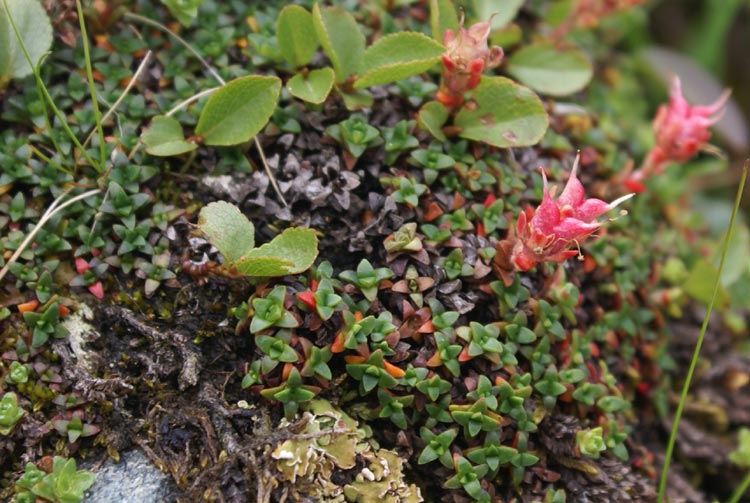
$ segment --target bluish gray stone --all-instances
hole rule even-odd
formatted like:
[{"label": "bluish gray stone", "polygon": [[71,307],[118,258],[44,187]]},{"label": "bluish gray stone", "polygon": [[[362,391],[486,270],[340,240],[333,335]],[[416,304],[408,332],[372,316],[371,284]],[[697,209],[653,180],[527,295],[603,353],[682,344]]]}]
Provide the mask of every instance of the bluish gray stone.
[{"label": "bluish gray stone", "polygon": [[84,503],[171,503],[176,501],[177,497],[176,489],[170,477],[159,470],[152,463],[141,451],[134,450],[121,453],[119,464],[109,459],[96,473],[96,481],[85,495]]}]

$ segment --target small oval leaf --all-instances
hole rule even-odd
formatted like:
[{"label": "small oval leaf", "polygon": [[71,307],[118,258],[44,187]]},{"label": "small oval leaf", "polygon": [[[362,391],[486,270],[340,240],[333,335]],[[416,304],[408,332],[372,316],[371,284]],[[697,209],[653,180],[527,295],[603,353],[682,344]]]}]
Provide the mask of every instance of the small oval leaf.
[{"label": "small oval leaf", "polygon": [[415,75],[422,73],[437,63],[445,50],[443,45],[420,33],[414,32],[403,32],[389,35],[382,38],[377,41],[365,51],[362,76],[355,83],[355,88],[360,88],[391,83]]},{"label": "small oval leaf", "polygon": [[312,14],[301,6],[290,5],[283,8],[279,15],[277,23],[276,34],[279,49],[284,58],[295,68],[306,65],[314,55],[318,46],[318,41],[312,19]]},{"label": "small oval leaf", "polygon": [[535,145],[544,135],[548,126],[548,118],[541,100],[531,90],[503,77],[483,77],[481,83],[473,92],[473,98],[457,114],[454,122],[460,129],[459,137],[481,141],[503,148]]},{"label": "small oval leaf", "polygon": [[180,155],[195,150],[199,145],[185,140],[182,127],[178,121],[172,117],[168,116],[155,116],[149,128],[142,134],[141,139],[146,146],[146,150],[150,155],[157,156],[173,156]]},{"label": "small oval leaf", "polygon": [[572,49],[558,50],[552,45],[545,42],[524,47],[511,55],[508,59],[507,71],[522,83],[543,94],[554,96],[565,96],[581,90],[588,84],[593,75],[593,67],[586,55],[578,49]]},{"label": "small oval leaf", "polygon": [[491,27],[493,31],[503,28],[505,26],[515,18],[524,2],[524,0],[473,0],[473,5],[476,17],[480,20],[487,21],[491,19]]},{"label": "small oval leaf", "polygon": [[293,273],[289,272],[294,268],[294,264],[290,261],[275,257],[245,257],[240,260],[232,264],[237,272],[242,275],[256,277],[273,277],[282,276]]},{"label": "small oval leaf", "polygon": [[234,145],[248,141],[264,127],[275,109],[281,86],[281,81],[277,77],[263,76],[248,76],[232,80],[211,96],[205,106],[201,114],[195,131],[197,135],[203,136],[205,145],[217,145],[221,146]]},{"label": "small oval leaf", "polygon": [[[265,273],[256,275],[275,276],[300,273],[306,270],[311,266],[318,254],[318,241],[315,232],[308,228],[288,228],[270,242],[251,250],[238,260],[234,264],[238,271],[250,275],[255,275],[248,272],[262,266]],[[269,274],[274,271],[278,273]]]},{"label": "small oval leaf", "polygon": [[287,87],[290,93],[297,98],[310,103],[317,104],[323,103],[328,96],[332,88],[335,77],[334,71],[328,67],[310,71],[307,75],[298,74],[291,78],[287,83]]},{"label": "small oval leaf", "polygon": [[349,76],[358,74],[362,64],[362,58],[365,51],[365,38],[352,15],[338,7],[326,7],[322,8],[316,3],[313,8],[313,15],[314,27],[321,45],[330,59],[335,71],[337,82],[344,82]]},{"label": "small oval leaf", "polygon": [[219,251],[227,263],[233,263],[251,251],[254,246],[254,226],[236,206],[227,202],[219,201],[210,203],[199,211],[198,227],[208,236],[210,241]]},{"label": "small oval leaf", "polygon": [[4,4],[0,1],[0,89],[12,78],[21,78],[32,73],[33,69],[29,64],[11,24],[8,15],[11,17],[22,39],[31,60],[35,66],[49,49],[53,41],[51,24],[46,12],[39,1],[21,0],[7,0],[7,12]]},{"label": "small oval leaf", "polygon": [[456,32],[459,27],[459,20],[454,6],[452,0],[430,0],[430,24],[433,38],[438,41],[444,40],[444,33],[448,28]]},{"label": "small oval leaf", "polygon": [[449,116],[449,110],[437,101],[431,101],[422,106],[418,114],[418,124],[421,128],[426,130],[431,133],[434,137],[440,141],[446,141],[447,139],[441,129],[446,122]]}]

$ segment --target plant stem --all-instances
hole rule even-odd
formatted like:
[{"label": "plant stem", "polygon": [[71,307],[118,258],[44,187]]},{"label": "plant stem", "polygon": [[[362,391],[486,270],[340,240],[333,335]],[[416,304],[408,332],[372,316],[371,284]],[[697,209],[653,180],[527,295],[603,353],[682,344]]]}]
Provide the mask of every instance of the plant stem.
[{"label": "plant stem", "polygon": [[51,159],[34,146],[30,144],[29,147],[31,151],[41,159],[55,168],[64,173],[72,175],[72,172]]},{"label": "plant stem", "polygon": [[665,455],[664,463],[660,477],[657,503],[663,503],[665,494],[667,477],[671,460],[673,453],[678,429],[690,386],[697,364],[701,348],[707,329],[709,321],[721,282],[721,277],[729,247],[729,243],[741,200],[748,170],[750,166],[750,159],[748,159],[744,166],[725,240],[723,245],[720,262],[714,285],[712,296],[708,306],[685,380],[675,415]]},{"label": "plant stem", "polygon": [[748,473],[741,483],[740,483],[732,494],[730,498],[726,503],[739,503],[740,499],[743,495],[750,487],[750,473]]},{"label": "plant stem", "polygon": [[99,138],[100,163],[104,163],[106,158],[105,141],[102,123],[94,81],[87,33],[84,14],[80,0],[76,0],[77,9],[82,40],[87,77],[92,103],[97,131]]}]

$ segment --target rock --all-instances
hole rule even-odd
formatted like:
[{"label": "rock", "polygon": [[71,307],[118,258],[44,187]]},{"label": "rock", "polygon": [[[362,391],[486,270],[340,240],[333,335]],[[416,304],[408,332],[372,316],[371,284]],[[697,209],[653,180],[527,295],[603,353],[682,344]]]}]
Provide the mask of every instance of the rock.
[{"label": "rock", "polygon": [[84,503],[171,503],[177,500],[177,490],[170,477],[157,469],[153,464],[141,451],[133,450],[121,454],[121,459],[119,463],[109,460],[96,473],[96,479],[94,484],[86,494]]}]

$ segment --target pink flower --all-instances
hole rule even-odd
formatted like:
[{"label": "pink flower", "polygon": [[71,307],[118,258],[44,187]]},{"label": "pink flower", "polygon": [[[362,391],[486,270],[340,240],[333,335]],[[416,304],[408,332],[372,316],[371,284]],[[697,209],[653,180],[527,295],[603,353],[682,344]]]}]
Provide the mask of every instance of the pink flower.
[{"label": "pink flower", "polygon": [[721,117],[724,105],[731,92],[726,91],[713,104],[702,106],[691,106],[682,94],[680,79],[675,76],[672,82],[669,104],[659,106],[653,125],[656,141],[655,145],[648,154],[641,168],[634,173],[626,183],[631,190],[643,191],[642,181],[655,174],[661,173],[666,165],[670,161],[683,163],[689,160],[700,150],[704,147],[710,138],[711,134],[708,128],[717,122]]},{"label": "pink flower", "polygon": [[528,208],[519,214],[516,226],[516,241],[511,252],[511,262],[518,271],[525,271],[544,261],[561,262],[580,253],[579,245],[602,225],[596,219],[634,195],[629,194],[609,203],[594,198],[586,199],[583,186],[577,177],[578,158],[577,157],[565,189],[556,200],[552,199],[557,189],[548,190],[546,175],[542,172],[544,183],[544,192],[543,201],[537,209]]},{"label": "pink flower", "polygon": [[498,66],[503,57],[503,49],[497,46],[489,47],[487,40],[491,30],[490,22],[481,22],[473,25],[467,30],[462,26],[456,35],[450,28],[444,32],[444,43],[446,50],[442,57],[443,67],[443,83],[441,88],[438,92],[437,99],[445,105],[451,107],[459,105],[463,100],[463,93],[476,87],[480,83],[482,72],[486,69],[490,69]]}]

